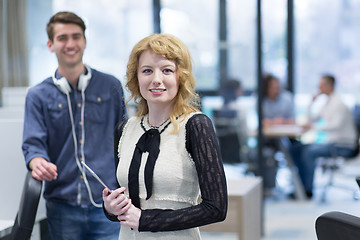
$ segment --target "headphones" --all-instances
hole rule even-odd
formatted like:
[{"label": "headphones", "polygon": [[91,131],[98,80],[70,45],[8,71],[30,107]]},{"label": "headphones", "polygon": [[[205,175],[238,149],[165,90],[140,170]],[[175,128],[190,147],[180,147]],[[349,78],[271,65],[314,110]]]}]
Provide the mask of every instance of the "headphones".
[{"label": "headphones", "polygon": [[92,196],[92,193],[84,168],[80,162],[85,161],[84,147],[85,137],[84,120],[85,98],[85,90],[91,78],[91,69],[85,65],[87,72],[80,75],[77,88],[81,91],[82,100],[81,109],[81,119],[82,123],[81,130],[81,138],[82,140],[80,144],[80,151],[82,159],[81,161],[78,156],[78,146],[77,142],[78,142],[76,134],[73,113],[71,106],[71,102],[70,97],[71,87],[69,83],[65,77],[61,77],[60,79],[56,79],[56,70],[52,78],[54,83],[60,91],[66,94],[68,105],[71,124],[72,134],[74,143],[75,155],[75,160],[78,167],[84,180],[89,196],[91,203],[96,207],[101,208],[103,204],[99,204],[95,202]]},{"label": "headphones", "polygon": [[[54,83],[58,88],[59,90],[65,94],[69,94],[71,91],[71,87],[69,83],[65,77],[61,77],[60,79],[56,79],[56,70],[54,74],[52,77]],[[87,72],[86,74],[84,73],[80,75],[77,88],[81,91],[85,91],[85,90],[88,85],[92,75],[91,74],[91,69],[86,65],[85,65]]]}]

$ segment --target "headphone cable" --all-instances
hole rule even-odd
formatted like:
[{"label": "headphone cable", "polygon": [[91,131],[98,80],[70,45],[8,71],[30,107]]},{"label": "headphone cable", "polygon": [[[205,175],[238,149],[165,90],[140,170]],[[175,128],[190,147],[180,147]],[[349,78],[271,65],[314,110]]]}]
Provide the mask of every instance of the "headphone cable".
[{"label": "headphone cable", "polygon": [[[83,177],[85,185],[87,189],[89,196],[90,202],[91,202],[93,206],[100,208],[102,207],[102,204],[100,204],[96,203],[93,199],[92,192],[88,181],[84,167],[80,164],[80,160],[78,158],[78,148],[74,121],[71,103],[70,97],[68,92],[66,93],[68,104],[69,112],[72,128],[72,134],[74,143],[75,157],[76,163]],[[80,149],[82,158],[82,162],[83,160],[85,163],[84,145],[85,139],[84,118],[85,98],[84,90],[81,90],[82,100],[83,101],[81,111],[81,115],[82,137]]]}]

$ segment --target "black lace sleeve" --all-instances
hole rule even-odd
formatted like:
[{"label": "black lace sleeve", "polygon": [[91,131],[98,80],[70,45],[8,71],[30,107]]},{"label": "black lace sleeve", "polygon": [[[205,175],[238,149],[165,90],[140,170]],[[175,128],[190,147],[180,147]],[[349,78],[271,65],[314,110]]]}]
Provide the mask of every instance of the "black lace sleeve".
[{"label": "black lace sleeve", "polygon": [[[127,120],[123,120],[125,121],[120,122],[115,129],[114,134],[114,156],[115,164],[115,168],[116,170],[119,162],[118,153],[118,146],[123,129],[127,122]],[[116,218],[118,217],[107,212],[103,203],[103,208],[105,216],[110,220],[113,221],[120,221]],[[118,182],[118,187],[120,187],[119,183]]]},{"label": "black lace sleeve", "polygon": [[194,160],[199,180],[202,201],[198,205],[187,208],[175,210],[168,209],[164,210],[160,209],[152,209],[142,210],[139,227],[139,231],[170,231],[186,229],[200,226],[225,220],[227,209],[227,190],[226,181],[218,144],[211,120],[206,115],[200,114],[196,114],[188,120],[186,127],[186,148]]}]

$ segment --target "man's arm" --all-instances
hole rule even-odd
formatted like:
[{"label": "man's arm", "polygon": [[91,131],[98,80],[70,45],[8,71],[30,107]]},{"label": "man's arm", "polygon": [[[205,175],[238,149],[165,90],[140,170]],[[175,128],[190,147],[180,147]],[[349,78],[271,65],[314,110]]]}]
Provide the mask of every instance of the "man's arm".
[{"label": "man's arm", "polygon": [[47,136],[46,125],[44,119],[41,101],[36,92],[29,90],[26,98],[24,123],[23,142],[22,146],[23,152],[28,169],[32,171],[32,176],[36,179],[41,181],[44,180],[50,181],[57,178],[57,169],[56,165],[46,160],[48,156],[46,149],[46,142]]}]

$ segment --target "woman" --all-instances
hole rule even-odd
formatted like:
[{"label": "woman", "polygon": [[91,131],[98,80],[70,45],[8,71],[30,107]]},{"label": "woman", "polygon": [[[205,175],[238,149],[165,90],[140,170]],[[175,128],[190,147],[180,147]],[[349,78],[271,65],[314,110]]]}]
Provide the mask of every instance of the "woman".
[{"label": "woman", "polygon": [[137,115],[126,121],[120,123],[115,132],[115,157],[117,166],[117,178],[121,187],[111,192],[107,189],[103,190],[104,210],[109,219],[122,223],[119,239],[200,239],[199,226],[224,220],[227,212],[227,192],[225,176],[218,145],[211,120],[197,110],[198,98],[194,91],[195,80],[192,74],[191,57],[185,45],[174,36],[162,34],[154,34],[145,38],[135,45],[130,55],[127,70],[127,81],[126,85],[138,106]]},{"label": "woman", "polygon": [[264,128],[275,124],[294,124],[294,103],[292,94],[286,90],[281,87],[279,79],[273,75],[267,74],[263,77],[264,81],[264,89],[263,112],[263,121]]}]

